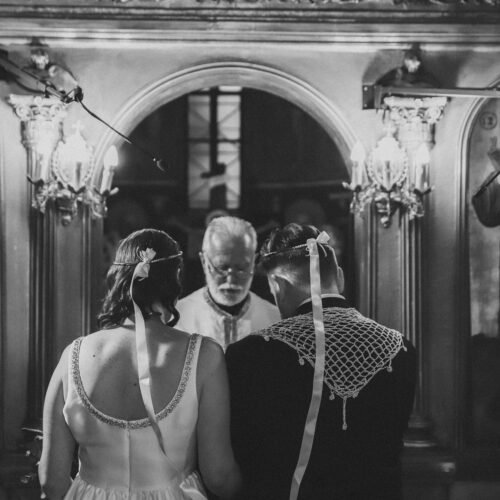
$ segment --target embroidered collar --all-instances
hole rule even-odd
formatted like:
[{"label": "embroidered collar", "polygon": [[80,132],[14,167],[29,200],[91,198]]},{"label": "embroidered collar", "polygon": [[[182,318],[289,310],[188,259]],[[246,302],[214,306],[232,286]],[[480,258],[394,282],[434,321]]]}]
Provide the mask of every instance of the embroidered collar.
[{"label": "embroidered collar", "polygon": [[241,309],[237,315],[232,315],[221,308],[219,306],[211,297],[207,287],[203,288],[203,295],[204,299],[209,306],[220,316],[228,318],[234,320],[238,320],[245,315],[248,310],[250,306],[251,300],[251,296],[250,291],[241,308]]},{"label": "embroidered collar", "polygon": [[[323,308],[337,307],[346,308],[350,307],[346,299],[342,295],[338,294],[321,294]],[[310,313],[312,312],[312,300],[309,298],[299,304],[293,316]]]},{"label": "embroidered collar", "polygon": [[[347,306],[345,301],[338,300],[338,306],[324,308],[324,321],[326,332],[326,356],[324,381],[330,392],[330,400],[339,397],[343,399],[343,429],[347,429],[346,412],[346,402],[348,398],[355,398],[377,373],[383,370],[392,371],[392,361],[400,350],[406,350],[401,333],[383,326],[370,319],[363,316],[356,310]],[[297,352],[299,364],[303,365],[307,363],[314,367],[315,357],[314,325],[310,315],[311,305],[306,303],[303,307],[309,306],[309,310],[281,321],[257,333],[265,339],[283,342]]]}]

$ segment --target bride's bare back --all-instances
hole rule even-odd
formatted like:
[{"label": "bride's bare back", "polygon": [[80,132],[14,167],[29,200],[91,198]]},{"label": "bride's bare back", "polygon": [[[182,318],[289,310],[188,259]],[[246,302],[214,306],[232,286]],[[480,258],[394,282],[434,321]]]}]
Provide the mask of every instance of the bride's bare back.
[{"label": "bride's bare back", "polygon": [[[146,418],[147,414],[141,396],[138,379],[134,324],[130,323],[122,327],[97,332],[86,337],[81,346],[79,360],[80,375],[84,389],[92,404],[103,413],[112,417],[124,420],[134,420]],[[166,407],[174,396],[180,382],[188,348],[189,335],[185,333],[163,325],[159,319],[151,319],[146,322],[152,386],[152,395],[155,413]]]}]

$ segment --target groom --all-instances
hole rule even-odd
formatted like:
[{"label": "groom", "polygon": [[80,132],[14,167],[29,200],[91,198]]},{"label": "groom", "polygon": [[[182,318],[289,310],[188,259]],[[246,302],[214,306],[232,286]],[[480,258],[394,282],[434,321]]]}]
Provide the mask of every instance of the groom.
[{"label": "groom", "polygon": [[[413,401],[415,380],[415,350],[400,334],[364,317],[348,305],[342,295],[344,279],[333,250],[315,227],[290,224],[272,234],[261,250],[261,263],[267,273],[269,283],[283,320],[228,347],[226,356],[230,380],[232,432],[233,447],[244,478],[242,499],[277,500],[293,498],[323,500],[401,500],[400,452]],[[326,351],[324,377],[319,379],[320,396],[312,398],[313,375],[316,358],[315,340],[319,328],[317,318],[321,311]],[[311,276],[321,284],[321,295],[314,312],[311,300]],[[319,276],[310,271],[311,242],[315,243],[319,260]],[[315,425],[304,426],[316,398],[318,415]],[[292,479],[305,470],[301,483],[296,481],[294,487],[299,496],[290,496]],[[302,451],[311,446],[310,457]]]}]

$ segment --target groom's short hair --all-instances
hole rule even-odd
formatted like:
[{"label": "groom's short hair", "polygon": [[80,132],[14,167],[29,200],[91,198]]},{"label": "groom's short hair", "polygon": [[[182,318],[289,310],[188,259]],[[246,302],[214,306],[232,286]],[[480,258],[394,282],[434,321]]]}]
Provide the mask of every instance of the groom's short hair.
[{"label": "groom's short hair", "polygon": [[[259,264],[266,273],[278,272],[292,278],[297,282],[306,279],[309,283],[309,254],[306,245],[307,240],[311,238],[316,239],[321,232],[313,225],[303,225],[295,223],[290,223],[283,228],[274,230],[262,246],[259,253]],[[328,285],[338,277],[338,264],[333,247],[326,243],[318,243],[318,250],[322,285]]]}]

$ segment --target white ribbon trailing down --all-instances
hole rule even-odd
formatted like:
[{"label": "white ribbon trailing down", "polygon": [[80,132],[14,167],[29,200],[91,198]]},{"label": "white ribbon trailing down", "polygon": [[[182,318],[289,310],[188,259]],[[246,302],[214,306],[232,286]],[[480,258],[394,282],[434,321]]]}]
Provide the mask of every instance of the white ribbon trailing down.
[{"label": "white ribbon trailing down", "polygon": [[321,284],[318,247],[318,243],[323,244],[327,243],[329,239],[329,235],[324,231],[320,233],[316,239],[312,238],[307,240],[307,247],[310,259],[310,280],[314,327],[315,327],[315,357],[314,372],[312,394],[302,440],[298,461],[293,475],[290,496],[290,500],[296,500],[298,497],[300,486],[308,465],[313,445],[318,415],[322,397],[325,367],[325,334],[321,294]]},{"label": "white ribbon trailing down", "polygon": [[180,489],[184,494],[186,499],[193,500],[207,500],[208,497],[202,482],[201,477],[198,471],[194,471],[187,476],[179,485]]},{"label": "white ribbon trailing down", "polygon": [[135,334],[138,374],[140,391],[152,428],[156,435],[160,447],[164,455],[166,455],[163,438],[154,409],[151,391],[151,379],[144,318],[140,309],[133,297],[133,286],[135,279],[143,279],[149,277],[150,263],[155,258],[156,253],[153,249],[149,248],[139,253],[141,260],[135,267],[130,286],[130,294],[134,307],[136,336]]}]

